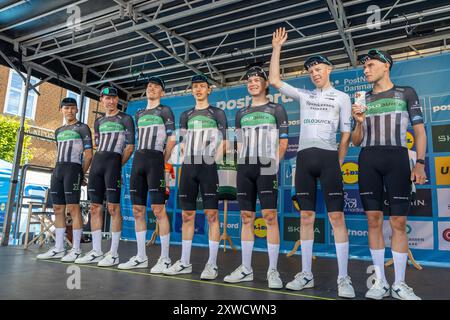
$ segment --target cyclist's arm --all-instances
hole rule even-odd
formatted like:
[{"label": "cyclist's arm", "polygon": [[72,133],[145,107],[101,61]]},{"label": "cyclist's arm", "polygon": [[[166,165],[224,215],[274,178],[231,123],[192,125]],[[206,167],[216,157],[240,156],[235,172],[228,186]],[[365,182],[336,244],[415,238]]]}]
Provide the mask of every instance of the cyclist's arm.
[{"label": "cyclist's arm", "polygon": [[183,112],[180,117],[179,132],[180,156],[179,154],[181,160],[185,157],[187,150],[185,150],[185,146],[187,131],[187,127],[188,117],[186,112]]},{"label": "cyclist's arm", "polygon": [[273,46],[273,49],[270,63],[269,72],[269,83],[277,89],[283,94],[296,100],[300,102],[302,93],[294,87],[281,80],[280,71],[280,63],[281,45]]},{"label": "cyclist's arm", "polygon": [[243,132],[241,126],[241,113],[239,110],[237,113],[236,111],[235,122],[235,132],[237,147],[237,151],[236,149],[237,154],[237,158],[238,160],[240,156],[242,151],[243,143]]},{"label": "cyclist's arm", "polygon": [[173,113],[171,109],[170,108],[166,108],[165,110],[164,108],[164,114],[162,114],[165,126],[166,133],[167,137],[167,140],[164,152],[164,162],[167,163],[171,156],[172,152],[173,149],[176,144],[175,129],[175,121]]},{"label": "cyclist's arm", "polygon": [[86,174],[87,170],[88,171],[92,161],[93,155],[93,149],[91,148],[87,149],[85,149],[83,153],[83,165],[82,163],[83,174]]},{"label": "cyclist's arm", "polygon": [[135,144],[131,145],[130,144],[126,146],[123,152],[122,159],[122,166],[126,164],[126,163],[130,158],[132,154],[134,151],[134,145]]},{"label": "cyclist's arm", "polygon": [[226,133],[227,135],[227,121],[225,112],[221,109],[216,109],[216,119],[218,126],[219,134],[221,137],[221,142],[219,143],[215,158],[216,163],[219,163],[223,161],[224,153],[225,155],[227,148],[228,150],[227,138]]},{"label": "cyclist's arm", "polygon": [[350,141],[351,123],[352,116],[351,115],[351,102],[350,97],[346,94],[341,94],[340,113],[340,123],[341,139],[338,151],[340,165],[342,165],[347,154],[348,149]]},{"label": "cyclist's arm", "polygon": [[427,140],[425,128],[423,123],[421,124],[417,124],[413,126],[415,142],[417,157],[417,159],[425,159],[426,148]]},{"label": "cyclist's arm", "polygon": [[341,167],[343,163],[347,154],[348,149],[350,141],[350,132],[341,132],[341,138],[338,151],[339,161]]},{"label": "cyclist's arm", "polygon": [[353,104],[352,107],[352,116],[354,120],[355,124],[355,126],[351,134],[352,143],[354,146],[358,146],[361,144],[364,137],[364,131],[363,124],[365,120],[365,114],[360,112],[360,106],[357,104]]},{"label": "cyclist's arm", "polygon": [[284,139],[280,139],[279,142],[279,146],[278,155],[280,162],[283,159],[285,154],[287,150],[288,144],[288,139],[286,138]]},{"label": "cyclist's arm", "polygon": [[167,141],[164,153],[164,161],[166,164],[169,160],[171,156],[172,152],[173,149],[176,144],[176,140],[174,135],[170,135],[172,136],[169,136]]},{"label": "cyclist's arm", "polygon": [[99,148],[99,140],[100,136],[99,127],[99,123],[98,118],[96,118],[94,124],[94,142],[97,149]]},{"label": "cyclist's arm", "polygon": [[280,89],[282,85],[283,82],[281,81],[280,72],[280,64],[281,46],[274,46],[273,49],[270,63],[269,72],[269,83],[277,89]]},{"label": "cyclist's arm", "polygon": [[[405,91],[407,102],[409,117],[414,130],[414,133],[416,148],[417,159],[425,159],[427,138],[425,129],[424,124],[423,116],[420,105],[418,96],[416,92],[413,88],[407,87]],[[415,166],[411,173],[411,180],[419,184],[422,184],[426,182],[426,174],[425,169],[423,164],[416,162]]]},{"label": "cyclist's arm", "polygon": [[123,118],[123,122],[125,129],[125,143],[126,147],[125,148],[122,157],[122,167],[128,161],[134,151],[135,135],[135,128],[133,118],[130,116],[128,116]]},{"label": "cyclist's arm", "polygon": [[412,88],[408,87],[405,91],[407,102],[409,117],[414,130],[414,134],[416,142],[417,159],[424,159],[426,151],[426,132],[424,126],[423,116],[420,105],[418,97],[416,91]]},{"label": "cyclist's arm", "polygon": [[275,112],[277,122],[277,126],[279,137],[279,138],[278,158],[280,162],[283,158],[286,152],[288,145],[288,128],[289,130],[288,118],[287,113],[284,107],[280,105],[277,105]]},{"label": "cyclist's arm", "polygon": [[358,122],[357,121],[354,129],[352,132],[351,136],[352,144],[355,146],[359,146],[362,142],[364,135],[362,127],[362,123]]}]

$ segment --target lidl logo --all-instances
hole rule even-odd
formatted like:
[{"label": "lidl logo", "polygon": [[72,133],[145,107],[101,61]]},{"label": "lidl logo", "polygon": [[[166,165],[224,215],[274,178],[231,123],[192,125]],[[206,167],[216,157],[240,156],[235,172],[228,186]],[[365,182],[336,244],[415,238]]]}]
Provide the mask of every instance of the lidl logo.
[{"label": "lidl logo", "polygon": [[436,157],[435,160],[435,167],[436,179],[437,185],[450,185],[450,157]]},{"label": "lidl logo", "polygon": [[263,218],[259,218],[255,220],[254,225],[254,232],[257,237],[261,238],[265,238],[267,235],[267,226]]},{"label": "lidl logo", "polygon": [[414,141],[414,136],[408,131],[407,130],[406,137],[407,147],[410,151],[413,148],[415,140]]},{"label": "lidl logo", "polygon": [[358,182],[358,169],[359,169],[357,164],[353,162],[347,162],[345,163],[344,163],[341,169],[342,175],[344,182],[345,183],[350,184],[354,184]]}]

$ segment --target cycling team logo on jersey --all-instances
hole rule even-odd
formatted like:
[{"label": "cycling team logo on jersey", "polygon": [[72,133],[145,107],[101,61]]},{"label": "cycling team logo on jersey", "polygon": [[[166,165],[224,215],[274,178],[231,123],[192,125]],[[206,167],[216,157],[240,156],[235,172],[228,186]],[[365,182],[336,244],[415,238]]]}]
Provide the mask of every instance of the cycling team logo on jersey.
[{"label": "cycling team logo on jersey", "polygon": [[254,235],[260,238],[265,238],[267,235],[267,226],[263,218],[259,218],[255,220],[254,225]]},{"label": "cycling team logo on jersey", "polygon": [[413,147],[415,142],[414,136],[408,131],[407,130],[406,137],[407,147],[410,151]]},{"label": "cycling team logo on jersey", "polygon": [[353,162],[348,162],[344,163],[341,169],[343,179],[344,183],[349,184],[354,184],[358,182],[358,169],[359,171],[358,164],[357,164]]}]

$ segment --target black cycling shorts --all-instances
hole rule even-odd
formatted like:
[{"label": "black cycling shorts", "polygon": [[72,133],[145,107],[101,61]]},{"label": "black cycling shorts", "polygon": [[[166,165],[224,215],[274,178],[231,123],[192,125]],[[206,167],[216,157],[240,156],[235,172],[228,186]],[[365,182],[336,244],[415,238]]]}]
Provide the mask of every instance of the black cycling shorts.
[{"label": "black cycling shorts", "polygon": [[[371,146],[362,148],[359,157],[359,190],[364,210],[367,211],[383,211],[383,201],[387,200],[389,204],[389,210],[388,215],[393,216],[408,216],[411,200],[411,187],[409,157],[407,148],[396,146]],[[384,190],[386,191],[387,199],[383,198]]]},{"label": "black cycling shorts", "polygon": [[343,212],[344,201],[342,175],[337,151],[327,150],[316,148],[310,148],[302,150],[297,153],[295,179],[295,185],[297,200],[299,204],[300,210],[311,211],[315,211],[316,205],[317,179],[319,179],[326,206],[328,212]]},{"label": "black cycling shorts", "polygon": [[183,163],[181,170],[181,174],[179,184],[179,192],[178,196],[180,201],[181,209],[184,210],[196,210],[196,201],[198,194],[199,186],[203,202],[203,209],[218,209],[218,191],[219,185],[217,168],[216,164],[189,164]]},{"label": "black cycling shorts", "polygon": [[271,169],[270,173],[265,173],[263,168],[268,168],[268,165],[242,163],[237,165],[237,198],[241,211],[249,211],[256,212],[256,205],[257,195],[260,201],[261,209],[277,209],[278,191],[278,180],[276,174],[269,174],[274,172]]},{"label": "black cycling shorts", "polygon": [[88,194],[92,203],[103,204],[106,194],[106,202],[116,204],[120,203],[121,191],[121,181],[122,157],[119,153],[103,151],[95,152],[90,170],[88,185]]},{"label": "black cycling shorts", "polygon": [[82,165],[75,163],[57,163],[54,169],[51,177],[50,192],[52,199],[53,204],[58,205],[75,204],[79,204],[80,200],[80,192],[81,184],[83,180],[83,176]]},{"label": "black cycling shorts", "polygon": [[130,181],[130,197],[133,205],[147,206],[147,196],[150,191],[150,196],[151,204],[165,204],[165,188],[164,165],[164,157],[162,152],[154,150],[141,150],[137,150],[135,153],[132,166]]}]

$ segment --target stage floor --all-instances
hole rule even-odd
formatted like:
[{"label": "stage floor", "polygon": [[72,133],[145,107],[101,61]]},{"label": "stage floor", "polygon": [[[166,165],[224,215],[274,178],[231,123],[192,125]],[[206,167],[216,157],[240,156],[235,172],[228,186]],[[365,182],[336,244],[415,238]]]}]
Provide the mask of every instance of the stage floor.
[{"label": "stage floor", "polygon": [[[180,299],[193,300],[264,300],[268,299],[283,300],[289,299],[306,300],[337,300],[337,264],[335,258],[317,258],[313,263],[313,270],[315,278],[315,288],[297,292],[284,289],[280,290],[267,289],[266,273],[268,265],[268,258],[266,252],[254,252],[253,257],[254,281],[235,284],[226,284],[221,280],[241,263],[240,251],[234,252],[229,249],[224,253],[221,247],[218,258],[219,276],[216,281],[201,281],[200,276],[208,257],[208,248],[193,247],[191,257],[193,268],[193,274],[178,276],[151,275],[148,270],[156,262],[160,252],[159,244],[146,248],[149,259],[149,268],[126,271],[115,268],[100,268],[95,265],[79,265],[81,289],[69,290],[67,284],[70,276],[68,268],[73,265],[62,263],[57,260],[47,261],[39,261],[35,259],[36,254],[44,251],[48,248],[33,248],[26,250],[15,247],[0,247],[0,299],[62,299],[66,300],[81,299],[153,299],[176,300]],[[449,280],[450,276],[450,269],[427,267],[419,271],[408,265],[406,277],[407,282],[422,299],[441,299],[450,300]],[[370,275],[367,271],[370,261],[349,260],[349,271],[358,299],[364,299],[364,295],[367,290],[367,280]],[[278,266],[284,284],[290,281],[299,270],[301,257],[297,255],[288,258],[285,254],[280,254]],[[119,250],[121,262],[125,262],[136,253],[136,243],[122,241]],[[173,263],[180,258],[181,246],[171,245],[170,254]],[[389,282],[393,282],[394,274],[393,267],[387,267],[386,274]],[[91,244],[82,244],[85,253],[91,249]],[[104,249],[109,248],[109,243],[105,240],[102,245]]]}]

